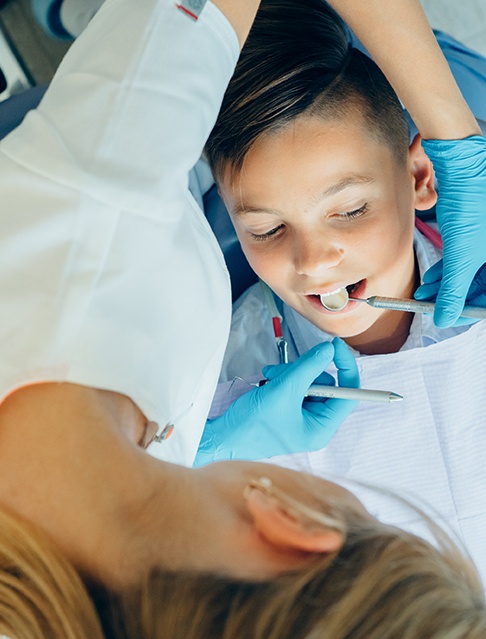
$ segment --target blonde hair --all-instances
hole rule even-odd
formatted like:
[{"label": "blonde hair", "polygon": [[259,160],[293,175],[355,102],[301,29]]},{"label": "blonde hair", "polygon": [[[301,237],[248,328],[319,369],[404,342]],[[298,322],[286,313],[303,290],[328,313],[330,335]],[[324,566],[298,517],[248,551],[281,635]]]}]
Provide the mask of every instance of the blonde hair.
[{"label": "blonde hair", "polygon": [[102,639],[103,635],[96,611],[84,585],[74,568],[56,551],[45,537],[17,516],[0,508],[0,635],[15,639]]},{"label": "blonde hair", "polygon": [[[325,556],[316,556],[301,570],[278,576],[269,581],[249,582],[218,575],[183,572],[152,572],[141,586],[116,595],[100,588],[96,594],[99,617],[79,576],[71,565],[57,553],[46,538],[17,517],[0,509],[0,635],[15,639],[234,639],[481,639],[486,638],[486,609],[481,582],[472,564],[459,550],[451,539],[430,518],[424,517],[435,540],[433,545],[421,538],[377,521],[332,507],[325,507],[326,524],[344,532],[345,540],[341,551]],[[310,508],[305,508],[305,517],[311,517]],[[323,520],[320,511],[315,519]]]},{"label": "blonde hair", "polygon": [[316,557],[302,570],[278,576],[270,581],[252,583],[214,575],[153,572],[142,588],[126,593],[113,603],[107,623],[107,635],[125,639],[296,639],[482,639],[486,636],[486,611],[482,585],[472,564],[441,529],[426,517],[427,523],[435,539],[434,545],[419,537],[374,520],[354,516],[348,517],[345,543],[339,552],[325,557]]}]

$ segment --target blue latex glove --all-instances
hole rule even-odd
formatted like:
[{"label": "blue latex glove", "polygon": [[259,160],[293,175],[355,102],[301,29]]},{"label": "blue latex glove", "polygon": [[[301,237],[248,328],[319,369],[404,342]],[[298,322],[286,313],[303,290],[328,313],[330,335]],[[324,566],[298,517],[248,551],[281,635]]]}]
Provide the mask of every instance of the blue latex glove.
[{"label": "blue latex glove", "polygon": [[200,466],[213,461],[233,459],[257,460],[283,454],[318,450],[325,447],[339,426],[355,407],[357,402],[347,400],[303,398],[308,389],[317,379],[320,383],[334,381],[331,376],[322,373],[333,360],[338,370],[338,381],[340,385],[359,388],[359,375],[354,357],[342,340],[335,339],[332,343],[328,342],[317,345],[291,364],[266,367],[264,373],[269,381],[263,386],[255,388],[237,399],[222,416],[206,423],[194,465]]},{"label": "blue latex glove", "polygon": [[[421,142],[433,164],[438,183],[439,197],[436,209],[438,222],[444,245],[442,281],[437,297],[434,319],[437,326],[446,327],[454,325],[463,307],[473,278],[486,259],[486,138],[478,135],[460,140],[430,140]],[[418,299],[424,299],[421,286],[414,295]]]},{"label": "blue latex glove", "polygon": [[[424,278],[424,282],[415,295],[416,298],[422,300],[435,300],[439,291],[443,270],[443,260],[440,260],[425,273]],[[468,305],[486,308],[486,264],[484,264],[475,275],[467,293],[466,302]],[[458,326],[476,323],[478,320],[470,318],[465,318],[459,317],[453,325]]]}]

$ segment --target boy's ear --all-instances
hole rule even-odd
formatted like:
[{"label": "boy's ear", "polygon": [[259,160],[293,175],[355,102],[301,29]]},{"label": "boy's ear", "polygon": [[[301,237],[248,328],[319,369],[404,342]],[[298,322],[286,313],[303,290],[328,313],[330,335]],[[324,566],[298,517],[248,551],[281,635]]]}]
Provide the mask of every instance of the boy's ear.
[{"label": "boy's ear", "polygon": [[434,172],[432,163],[424,151],[421,145],[421,137],[418,133],[414,138],[409,149],[409,157],[411,164],[411,168],[415,183],[415,201],[414,205],[416,210],[426,210],[431,208],[437,202],[437,195],[434,184]]},{"label": "boy's ear", "polygon": [[320,524],[315,524],[310,526],[290,510],[282,506],[277,499],[255,488],[250,488],[245,493],[246,501],[256,529],[260,536],[267,542],[281,550],[296,551],[308,553],[320,553],[324,554],[338,552],[344,543],[343,533]]}]

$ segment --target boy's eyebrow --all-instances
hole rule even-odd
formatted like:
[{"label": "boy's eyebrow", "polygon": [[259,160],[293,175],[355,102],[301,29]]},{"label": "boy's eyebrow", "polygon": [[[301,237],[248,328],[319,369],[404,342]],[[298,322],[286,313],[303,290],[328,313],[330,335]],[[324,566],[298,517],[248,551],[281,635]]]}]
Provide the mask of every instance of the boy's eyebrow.
[{"label": "boy's eyebrow", "polygon": [[[309,204],[309,208],[317,204],[322,200],[327,197],[333,196],[347,188],[359,185],[372,183],[376,180],[370,176],[358,174],[355,174],[348,176],[337,183],[325,189],[320,193],[312,198]],[[235,205],[232,211],[234,215],[242,215],[250,213],[268,213],[277,215],[280,213],[276,210],[259,207],[246,206],[244,202]]]},{"label": "boy's eyebrow", "polygon": [[271,209],[267,209],[259,207],[255,207],[247,206],[243,203],[242,203],[238,205],[235,205],[231,212],[237,216],[253,213],[268,213],[278,215],[278,211]]},{"label": "boy's eyebrow", "polygon": [[327,188],[314,198],[314,201],[317,202],[321,200],[326,197],[329,197],[338,193],[347,188],[363,184],[370,184],[376,180],[370,176],[357,174],[352,175],[348,176],[339,182]]}]

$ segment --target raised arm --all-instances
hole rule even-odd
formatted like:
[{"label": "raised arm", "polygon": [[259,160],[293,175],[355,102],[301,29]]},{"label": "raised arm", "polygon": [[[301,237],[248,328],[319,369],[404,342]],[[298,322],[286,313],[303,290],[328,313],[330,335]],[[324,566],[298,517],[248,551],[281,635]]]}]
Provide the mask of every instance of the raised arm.
[{"label": "raised arm", "polygon": [[328,0],[330,4],[336,9],[361,40],[387,77],[410,114],[423,138],[444,139],[457,139],[481,133],[480,129],[457,85],[418,0],[360,0],[354,3],[347,0]]},{"label": "raised arm", "polygon": [[[444,244],[443,268],[425,274],[424,282],[433,283],[438,273],[440,286],[436,302],[435,321],[438,326],[446,327],[455,323],[467,297],[474,277],[486,260],[486,140],[462,95],[438,46],[418,0],[361,0],[357,2],[346,0],[330,0],[330,4],[338,11],[360,38],[388,78],[410,114],[424,140],[424,147],[433,163],[439,187],[437,217]],[[427,294],[425,289],[419,288],[415,295],[423,299]]]}]

